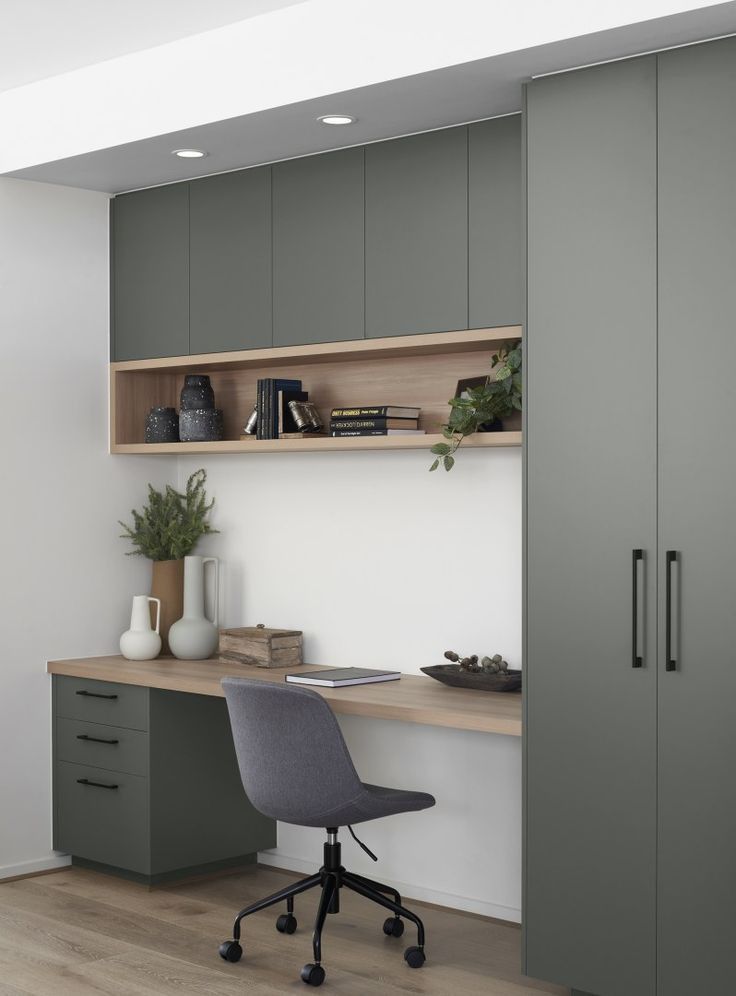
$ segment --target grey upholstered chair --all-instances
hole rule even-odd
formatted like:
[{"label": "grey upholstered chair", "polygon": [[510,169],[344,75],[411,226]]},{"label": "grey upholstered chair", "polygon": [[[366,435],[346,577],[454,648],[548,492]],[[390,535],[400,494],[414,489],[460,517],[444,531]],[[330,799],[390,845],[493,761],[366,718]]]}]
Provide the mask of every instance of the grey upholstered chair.
[{"label": "grey upholstered chair", "polygon": [[319,885],[322,890],[313,936],[314,962],[303,966],[301,980],[313,986],[321,985],[326,975],[321,963],[321,935],[327,914],[339,912],[339,891],[344,886],[392,912],[382,927],[386,935],[400,937],[404,931],[403,917],[417,925],[419,943],[405,950],[404,959],[414,969],[424,965],[424,928],[420,918],[403,906],[397,890],[345,870],[341,864],[341,846],[337,839],[338,827],[347,826],[358,842],[374,860],[378,860],[355,836],[350,825],[400,813],[425,809],[434,805],[435,799],[427,793],[399,790],[362,783],[358,777],[334,714],[325,700],[311,689],[287,684],[279,685],[241,678],[227,678],[222,681],[244,788],[253,805],[262,813],[274,819],[301,826],[325,827],[324,863],[319,872],[243,909],[236,917],[232,939],[221,944],[220,956],[233,963],[241,958],[240,923],[244,917],[285,900],[287,912],[278,917],[276,925],[279,932],[292,934],[298,925],[293,912],[295,896]]}]

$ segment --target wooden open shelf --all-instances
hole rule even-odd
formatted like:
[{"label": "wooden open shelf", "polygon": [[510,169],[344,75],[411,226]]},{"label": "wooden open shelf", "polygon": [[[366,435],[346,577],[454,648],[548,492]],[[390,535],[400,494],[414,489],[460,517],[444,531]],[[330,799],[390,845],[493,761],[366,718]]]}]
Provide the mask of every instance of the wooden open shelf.
[{"label": "wooden open shelf", "polygon": [[[113,363],[110,367],[111,432],[110,449],[111,453],[262,453],[392,449],[427,449],[442,438],[438,432],[448,416],[448,399],[454,395],[458,379],[484,375],[490,368],[490,355],[500,344],[521,338],[519,326],[387,338]],[[332,407],[387,404],[412,405],[421,408],[420,427],[426,430],[425,436],[349,437],[321,437],[285,440],[241,440],[242,427],[255,404],[257,379],[277,375],[300,378],[327,426]],[[224,410],[225,438],[220,442],[152,444],[144,443],[145,418],[150,408],[159,404],[179,408],[179,396],[185,373],[208,373],[214,389],[217,407]],[[515,417],[504,432],[472,435],[463,445],[477,448],[518,446],[521,442],[520,418]]]}]

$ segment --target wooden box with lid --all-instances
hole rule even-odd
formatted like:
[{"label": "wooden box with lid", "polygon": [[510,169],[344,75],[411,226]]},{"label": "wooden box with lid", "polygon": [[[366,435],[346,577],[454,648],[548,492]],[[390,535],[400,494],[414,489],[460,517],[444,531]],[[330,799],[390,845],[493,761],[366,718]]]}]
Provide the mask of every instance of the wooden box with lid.
[{"label": "wooden box with lid", "polygon": [[229,663],[267,668],[297,666],[302,664],[302,631],[268,628],[262,624],[252,627],[244,627],[221,630],[219,642],[219,658],[222,663]]}]

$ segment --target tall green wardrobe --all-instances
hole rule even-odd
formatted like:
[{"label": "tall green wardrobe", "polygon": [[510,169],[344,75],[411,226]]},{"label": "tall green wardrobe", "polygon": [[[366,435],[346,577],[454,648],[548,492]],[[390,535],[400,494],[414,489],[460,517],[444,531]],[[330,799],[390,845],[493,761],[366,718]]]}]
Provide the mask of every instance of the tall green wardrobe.
[{"label": "tall green wardrobe", "polygon": [[736,937],[736,320],[736,39],[731,38],[531,81],[526,88],[527,300],[526,340],[525,535],[524,965],[527,973],[594,996],[720,996],[735,991],[732,948]]}]

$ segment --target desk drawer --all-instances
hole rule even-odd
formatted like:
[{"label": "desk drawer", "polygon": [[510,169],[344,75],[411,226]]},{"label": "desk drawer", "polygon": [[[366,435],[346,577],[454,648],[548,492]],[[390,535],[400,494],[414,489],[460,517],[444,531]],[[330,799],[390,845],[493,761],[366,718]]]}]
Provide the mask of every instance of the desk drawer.
[{"label": "desk drawer", "polygon": [[79,857],[148,875],[150,865],[148,835],[148,780],[142,777],[58,760],[56,767],[55,830],[54,847]]},{"label": "desk drawer", "polygon": [[124,772],[141,776],[148,775],[148,736],[146,732],[113,726],[108,726],[60,717],[56,722],[56,756],[59,760],[89,765],[110,771]]},{"label": "desk drawer", "polygon": [[148,689],[144,687],[62,676],[56,676],[56,716],[113,726],[146,731],[148,727]]}]

